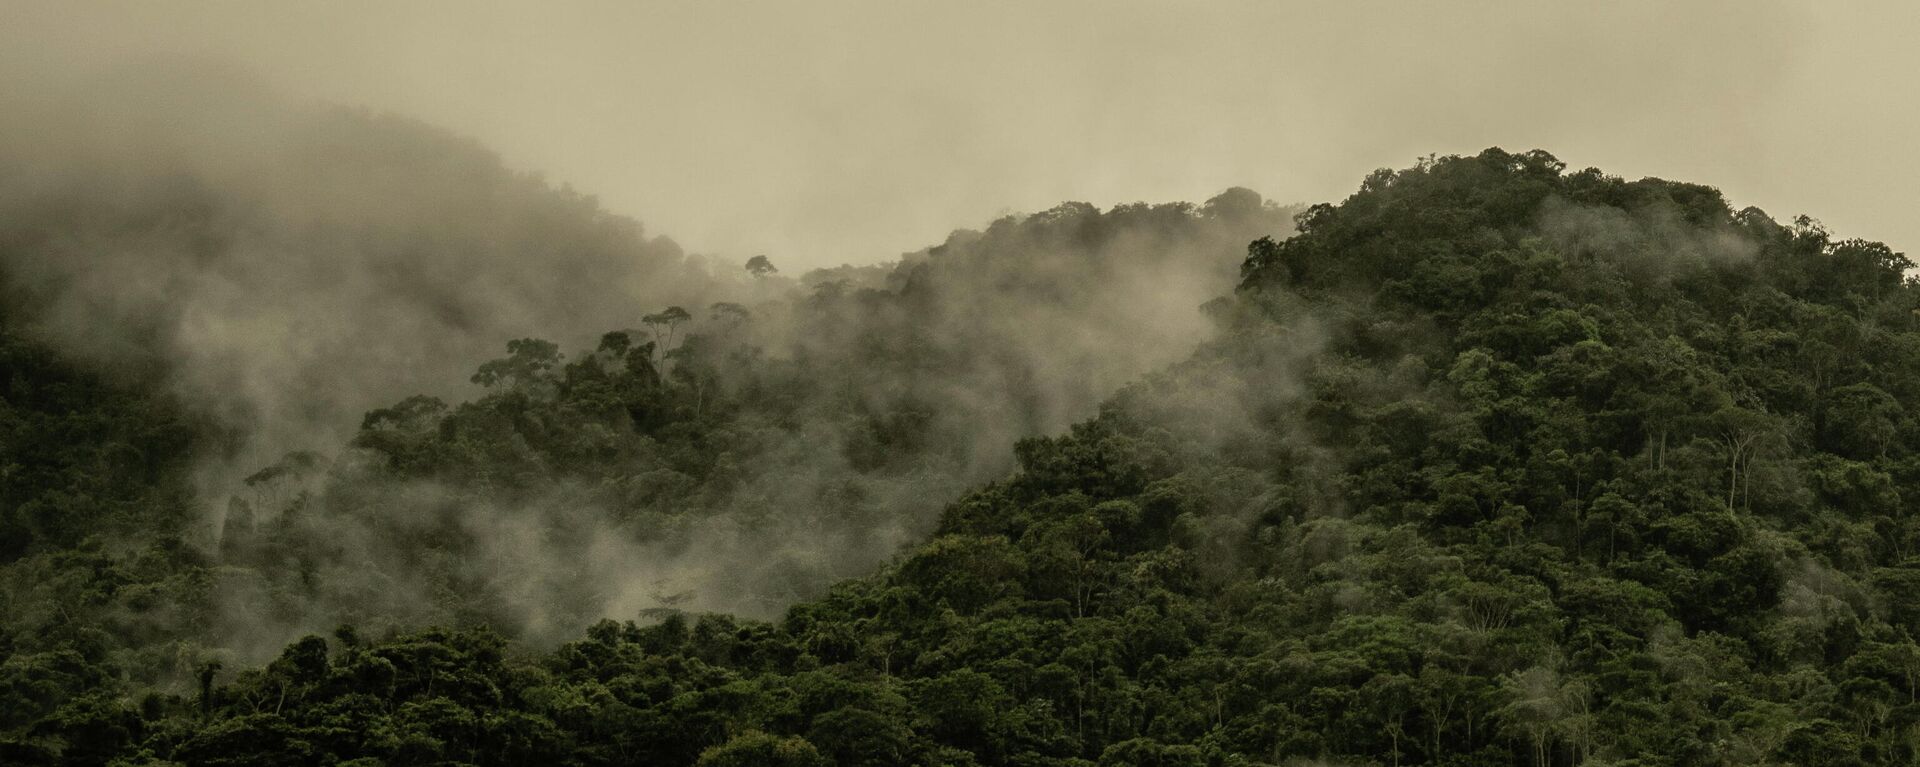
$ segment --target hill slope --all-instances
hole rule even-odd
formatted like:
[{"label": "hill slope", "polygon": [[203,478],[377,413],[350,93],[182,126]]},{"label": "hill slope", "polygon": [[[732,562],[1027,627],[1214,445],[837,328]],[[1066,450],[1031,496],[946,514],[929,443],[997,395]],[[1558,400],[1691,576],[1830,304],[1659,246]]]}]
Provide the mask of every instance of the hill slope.
[{"label": "hill slope", "polygon": [[[884,567],[765,622],[657,611],[647,625],[606,621],[552,651],[529,651],[484,628],[428,630],[373,640],[351,629],[294,643],[266,669],[208,675],[197,694],[74,698],[14,727],[17,759],[129,757],[206,764],[377,758],[389,763],[1179,765],[1326,763],[1421,764],[1907,764],[1916,757],[1920,680],[1920,526],[1905,493],[1916,473],[1920,290],[1904,278],[1912,263],[1878,244],[1835,240],[1810,220],[1782,226],[1756,210],[1733,211],[1710,187],[1566,171],[1548,154],[1491,151],[1371,176],[1349,200],[1307,210],[1296,238],[1253,242],[1234,299],[1209,307],[1223,331],[1184,361],[1124,388],[1093,417],[1055,436],[1020,440],[1018,471],[948,504],[933,535]],[[387,429],[430,408],[374,413],[360,443],[397,460],[454,439],[442,419],[398,442]],[[559,379],[538,364],[491,368],[524,375],[523,401],[597,373],[584,359]],[[31,695],[31,683],[81,661],[45,655],[7,667],[10,695]],[[516,401],[494,394],[444,418],[480,418]],[[698,381],[682,380],[672,401],[704,413]],[[702,346],[689,344],[672,371],[697,375]],[[506,457],[482,457],[458,466],[514,467]]]},{"label": "hill slope", "polygon": [[[121,717],[137,696],[191,694],[208,663],[258,667],[299,636],[349,622],[371,637],[434,624],[486,626],[541,647],[574,637],[596,618],[671,606],[769,616],[881,561],[931,528],[944,501],[1011,466],[1010,442],[1087,417],[1105,391],[1184,355],[1209,327],[1197,305],[1231,286],[1245,240],[1290,231],[1292,213],[1237,189],[1203,205],[1064,206],[1032,216],[1012,216],[887,265],[786,277],[723,273],[576,194],[511,171],[469,141],[399,118],[283,104],[249,85],[166,75],[109,98],[58,100],[0,114],[9,136],[0,149],[0,515],[0,732],[8,762],[103,760],[145,727]],[[487,349],[536,330],[565,345],[523,337],[474,373]]]}]

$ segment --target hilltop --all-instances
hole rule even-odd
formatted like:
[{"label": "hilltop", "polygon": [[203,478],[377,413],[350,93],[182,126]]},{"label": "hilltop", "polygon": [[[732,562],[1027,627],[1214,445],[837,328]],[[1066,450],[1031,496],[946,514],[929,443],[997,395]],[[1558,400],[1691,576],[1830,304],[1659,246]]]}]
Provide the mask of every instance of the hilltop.
[{"label": "hilltop", "polygon": [[[976,254],[945,277],[937,251],[904,260],[896,279],[818,282],[810,294],[746,316],[776,320],[777,337],[719,320],[672,343],[673,322],[609,334],[587,355],[528,338],[474,376],[489,391],[460,405],[423,397],[369,413],[349,455],[290,508],[417,536],[382,539],[439,590],[438,627],[353,627],[297,640],[261,669],[200,667],[199,688],[141,693],[116,681],[104,638],[59,632],[60,620],[8,631],[4,690],[13,760],[198,764],[337,763],[821,765],[1692,764],[1903,764],[1915,759],[1920,722],[1920,524],[1904,492],[1920,471],[1920,295],[1905,257],[1877,243],[1836,238],[1810,218],[1782,223],[1702,185],[1567,170],[1548,153],[1493,150],[1370,175],[1350,198],[1301,211],[1296,234],[1237,230],[1238,215],[1269,223],[1276,210],[1232,193],[1209,205],[1054,211],[952,239],[944,248]],[[984,389],[935,385],[983,370],[1119,389],[1068,427],[1043,405],[1004,402],[1009,471],[943,475],[937,520],[907,531],[898,555],[762,620],[708,611],[663,591],[553,647],[524,641],[522,616],[457,585],[474,507],[506,507],[517,541],[552,546],[593,529],[602,510],[629,509],[668,530],[755,471],[744,444],[828,453],[852,483],[799,490],[786,479],[756,497],[761,515],[857,514],[853,531],[890,524],[889,485],[976,454],[964,426]],[[1206,332],[1157,364],[1126,376],[1048,379],[1013,349],[1076,325],[1036,313],[1008,326],[931,286],[989,285],[1037,307],[1079,307],[1073,321],[1126,315],[1101,304],[1137,293],[1088,290],[1150,267],[1171,241],[1216,243],[1227,234],[1251,234],[1232,295],[1205,305]],[[276,595],[327,587],[327,568],[272,568],[327,549],[311,527],[266,525],[184,568],[257,568]],[[1020,267],[984,280],[1019,242],[1046,253],[1106,254],[1059,272]],[[9,622],[44,598],[11,589]],[[862,389],[878,374],[903,388]]]}]

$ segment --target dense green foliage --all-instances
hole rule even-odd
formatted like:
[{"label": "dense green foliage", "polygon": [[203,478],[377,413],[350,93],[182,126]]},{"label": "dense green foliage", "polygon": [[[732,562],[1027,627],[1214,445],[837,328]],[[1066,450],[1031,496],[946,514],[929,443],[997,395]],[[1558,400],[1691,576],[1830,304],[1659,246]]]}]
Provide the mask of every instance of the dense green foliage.
[{"label": "dense green foliage", "polygon": [[[674,305],[642,316],[640,328],[606,333],[593,350],[568,356],[555,344],[531,337],[507,343],[508,356],[484,363],[471,378],[486,393],[459,405],[420,395],[368,414],[350,449],[334,463],[303,453],[253,475],[225,517],[221,547],[253,635],[282,631],[274,647],[316,628],[348,621],[366,630],[425,623],[491,626],[511,638],[561,642],[604,615],[664,606],[768,617],[840,579],[865,573],[932,529],[941,505],[981,479],[1006,473],[1011,441],[1083,418],[1106,390],[1186,353],[1205,330],[1197,293],[1186,299],[1187,345],[1125,350],[1152,318],[1107,319],[1108,305],[1153,306],[1131,283],[1132,275],[1218,271],[1223,289],[1250,232],[1284,230],[1289,214],[1238,189],[1203,205],[1122,206],[1106,212],[1079,203],[1000,222],[904,260],[883,278],[876,268],[808,276],[813,289],[749,306],[724,302],[693,310]],[[1062,332],[1034,338],[1035,326]]]},{"label": "dense green foliage", "polygon": [[[156,389],[153,370],[124,365],[111,379],[70,363],[50,347],[14,333],[0,312],[0,618],[0,725],[13,739],[47,737],[75,745],[67,750],[70,761],[99,762],[126,744],[126,734],[87,745],[89,721],[109,728],[139,721],[125,707],[125,693],[164,682],[174,638],[190,635],[208,603],[204,571],[208,557],[182,539],[195,514],[188,470],[196,453],[219,446],[220,432]],[[18,744],[0,744],[0,763],[15,763]]]},{"label": "dense green foliage", "polygon": [[[1398,764],[1475,765],[1912,764],[1920,755],[1920,501],[1902,492],[1920,473],[1920,297],[1905,258],[1876,243],[1836,241],[1808,219],[1784,227],[1756,210],[1734,211],[1710,187],[1567,172],[1550,155],[1493,151],[1372,175],[1351,199],[1302,213],[1299,236],[1252,243],[1235,297],[1208,306],[1221,332],[1185,361],[1120,390],[1093,419],[1016,445],[1019,470],[952,500],[932,533],[881,568],[765,622],[667,609],[600,623],[553,649],[516,643],[513,617],[453,610],[446,627],[301,638],[263,668],[194,666],[196,684],[149,690],[103,655],[110,639],[15,628],[41,595],[7,592],[8,658],[0,676],[9,762],[247,764],[1111,765]],[[566,363],[550,343],[521,340],[475,376],[491,393],[457,407],[421,398],[368,414],[352,462],[291,511],[247,533],[230,518],[223,568],[258,567],[285,593],[324,588],[287,564],[326,549],[298,515],[332,508],[382,518],[378,475],[606,512],[697,508],[752,451],[754,423],[779,428],[788,393],[903,353],[774,364],[710,331],[675,347],[611,333],[595,353]],[[860,416],[872,443],[835,443],[878,476],[942,455],[943,433],[888,409]],[[419,545],[458,532],[462,505],[428,505],[445,511],[369,524],[427,562],[454,548]],[[826,290],[811,305],[822,311],[874,310],[911,321],[912,292]],[[84,450],[39,458],[82,473],[101,457]],[[159,406],[91,398],[104,416]],[[309,469],[298,458],[260,476],[263,484]],[[52,398],[13,404],[13,412],[55,412]],[[827,500],[879,520],[887,508]],[[160,473],[122,495],[168,486]],[[42,556],[93,557],[84,544]],[[652,470],[687,477],[666,490]],[[679,492],[664,506],[634,499]]]},{"label": "dense green foliage", "polygon": [[110,380],[61,358],[53,348],[13,334],[0,313],[0,513],[0,564],[25,556],[74,548],[90,537],[166,531],[183,523],[190,489],[180,481],[195,451],[213,435],[206,424],[197,423],[174,401],[155,393],[150,371],[123,367],[119,380]]}]

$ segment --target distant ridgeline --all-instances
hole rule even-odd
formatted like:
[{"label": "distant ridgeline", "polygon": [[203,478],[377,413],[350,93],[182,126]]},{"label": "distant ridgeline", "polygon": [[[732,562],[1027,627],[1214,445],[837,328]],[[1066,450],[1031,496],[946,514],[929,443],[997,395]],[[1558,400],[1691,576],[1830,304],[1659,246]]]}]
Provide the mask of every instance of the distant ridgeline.
[{"label": "distant ridgeline", "polygon": [[[1920,481],[1920,299],[1906,258],[1877,243],[1836,239],[1805,217],[1786,226],[1698,185],[1567,172],[1550,154],[1494,151],[1372,174],[1347,201],[1305,209],[1288,239],[1284,212],[1241,190],[1200,206],[1064,207],[966,235],[906,260],[890,279],[846,269],[800,298],[666,310],[568,360],[553,343],[524,338],[473,377],[487,392],[461,405],[421,396],[373,412],[337,461],[301,454],[255,475],[226,516],[218,552],[179,542],[193,503],[187,455],[223,440],[134,371],[106,380],[14,335],[0,335],[0,650],[0,764],[953,765],[1908,765],[1920,757],[1920,516],[1904,491]],[[1181,320],[1213,284],[1169,255],[1207,252],[1245,248],[1234,295],[1205,304],[1210,332]],[[848,561],[864,572],[808,599],[809,584],[847,576]],[[1118,388],[1090,418],[1073,403]],[[326,636],[292,637],[321,620],[344,624]],[[249,664],[247,642],[281,649]]]}]

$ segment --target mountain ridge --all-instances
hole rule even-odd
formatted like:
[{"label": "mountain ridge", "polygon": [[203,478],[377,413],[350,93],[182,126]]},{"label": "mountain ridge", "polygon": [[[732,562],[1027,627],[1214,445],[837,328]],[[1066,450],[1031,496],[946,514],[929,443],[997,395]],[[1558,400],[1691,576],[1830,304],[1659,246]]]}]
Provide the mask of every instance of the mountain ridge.
[{"label": "mountain ridge", "polygon": [[[1207,305],[1218,335],[1119,389],[1089,419],[1013,441],[1017,468],[947,502],[927,536],[877,568],[765,621],[683,612],[666,593],[641,621],[602,621],[548,652],[507,641],[483,619],[374,638],[350,627],[291,643],[272,664],[235,673],[202,665],[198,690],[148,693],[138,705],[102,691],[32,707],[41,719],[9,722],[15,760],[132,763],[645,763],[714,765],[1799,764],[1908,763],[1918,752],[1920,525],[1902,488],[1919,477],[1920,297],[1906,258],[1877,243],[1835,239],[1809,218],[1781,225],[1755,209],[1735,211],[1709,186],[1571,172],[1548,153],[1493,150],[1373,173],[1348,200],[1306,209],[1294,238],[1251,238],[1232,299]],[[916,359],[980,360],[914,337],[898,347],[834,329],[846,316],[920,317],[910,294],[827,284],[780,319],[826,330],[817,368],[731,363],[718,333],[676,346],[639,334],[609,333],[597,353],[563,364],[551,344],[516,344],[491,394],[458,408],[419,399],[368,415],[359,446],[391,461],[446,461],[446,445],[488,448],[449,464],[512,475],[539,426],[630,384],[677,415],[656,425],[621,404],[637,428],[684,429],[688,446],[725,427],[704,419],[713,380],[765,370],[827,385],[809,407],[841,402],[874,445],[868,467],[950,443],[938,420],[957,400],[892,400],[915,407],[876,411],[836,376]],[[1191,207],[1061,215],[1123,233],[1134,215],[1207,227]],[[11,691],[48,676],[64,656],[48,651],[7,663]],[[462,443],[462,418],[509,437]],[[1035,327],[982,336],[990,352]],[[824,509],[854,505],[829,492]]]}]

